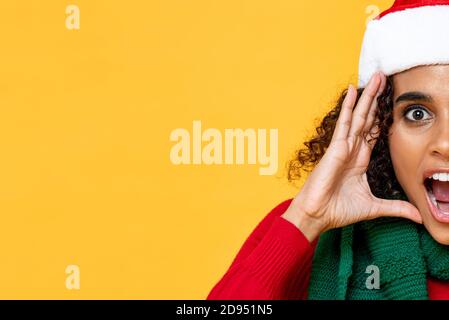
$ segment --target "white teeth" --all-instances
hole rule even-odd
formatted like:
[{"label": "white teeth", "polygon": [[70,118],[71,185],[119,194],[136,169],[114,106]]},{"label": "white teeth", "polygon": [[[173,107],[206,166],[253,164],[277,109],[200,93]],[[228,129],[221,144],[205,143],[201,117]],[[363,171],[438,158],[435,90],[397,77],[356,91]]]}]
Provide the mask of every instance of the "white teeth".
[{"label": "white teeth", "polygon": [[431,178],[435,180],[444,181],[449,181],[449,173],[436,173],[434,174],[430,177],[428,178]]},{"label": "white teeth", "polygon": [[446,212],[442,210],[439,206],[433,193],[431,189],[427,191],[430,199],[436,208],[437,207],[439,210],[439,212],[438,212],[440,216],[449,216],[449,212]]},{"label": "white teeth", "polygon": [[[436,200],[435,198],[435,194],[434,196],[433,191],[431,188],[427,190],[427,194],[429,195],[430,202],[431,200],[433,204],[437,209],[438,207],[438,215],[444,217],[449,217],[449,212],[443,211],[438,204],[437,198]],[[437,177],[439,178],[441,173],[435,173],[439,176]],[[443,175],[448,175],[444,173],[443,173]],[[445,178],[444,176],[443,178]]]},{"label": "white teeth", "polygon": [[431,200],[435,207],[437,207],[441,212],[441,209],[439,207],[438,202],[437,202],[435,197],[432,191],[433,190],[429,190],[429,192],[428,192],[430,200]]},{"label": "white teeth", "polygon": [[434,195],[432,191],[433,190],[429,190],[428,195],[429,193],[429,197],[435,206],[438,207],[438,204]]}]

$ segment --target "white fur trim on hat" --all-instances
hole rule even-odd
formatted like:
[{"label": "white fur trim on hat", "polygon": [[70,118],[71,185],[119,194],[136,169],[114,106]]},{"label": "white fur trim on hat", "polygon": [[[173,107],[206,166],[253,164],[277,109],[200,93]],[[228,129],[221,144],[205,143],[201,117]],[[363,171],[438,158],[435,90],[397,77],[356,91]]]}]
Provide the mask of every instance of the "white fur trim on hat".
[{"label": "white fur trim on hat", "polygon": [[449,64],[449,5],[435,5],[407,9],[387,14],[381,18],[370,21],[367,26],[363,41],[360,57],[359,66],[358,85],[362,88],[366,86],[369,80],[375,72],[381,71],[388,76],[420,65]]}]

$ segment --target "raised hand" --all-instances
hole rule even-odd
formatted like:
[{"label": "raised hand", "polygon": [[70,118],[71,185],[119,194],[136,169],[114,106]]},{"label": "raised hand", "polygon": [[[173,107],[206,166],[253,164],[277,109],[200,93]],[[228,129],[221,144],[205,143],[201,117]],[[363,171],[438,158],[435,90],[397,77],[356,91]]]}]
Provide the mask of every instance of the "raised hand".
[{"label": "raised hand", "polygon": [[[354,108],[357,97],[357,90],[350,85],[342,106],[330,144],[321,160],[308,177],[305,183],[285,213],[283,217],[296,225],[310,241],[326,230],[345,226],[360,221],[373,219],[384,216],[393,216],[407,218],[422,224],[421,216],[417,208],[408,202],[399,200],[388,200],[375,197],[370,190],[366,174],[371,154],[378,136],[378,128],[374,123],[377,104],[377,98],[385,88],[386,79],[384,75],[376,72],[371,79]],[[372,142],[368,143],[364,135],[368,133],[374,138]]]}]

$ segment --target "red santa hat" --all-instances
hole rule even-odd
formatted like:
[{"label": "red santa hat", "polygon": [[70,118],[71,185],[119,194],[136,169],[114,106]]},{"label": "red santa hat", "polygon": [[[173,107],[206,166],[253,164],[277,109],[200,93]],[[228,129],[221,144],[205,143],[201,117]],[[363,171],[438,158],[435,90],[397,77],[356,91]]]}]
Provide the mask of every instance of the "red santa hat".
[{"label": "red santa hat", "polygon": [[366,29],[360,54],[358,84],[361,88],[365,87],[372,75],[377,71],[381,71],[388,76],[421,65],[449,64],[449,0],[396,0],[391,8],[385,11],[369,22]]}]

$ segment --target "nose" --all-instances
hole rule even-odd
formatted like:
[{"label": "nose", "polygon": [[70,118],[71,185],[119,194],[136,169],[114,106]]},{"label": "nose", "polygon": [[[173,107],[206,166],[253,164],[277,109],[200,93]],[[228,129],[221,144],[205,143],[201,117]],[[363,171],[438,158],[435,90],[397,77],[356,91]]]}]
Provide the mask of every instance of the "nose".
[{"label": "nose", "polygon": [[438,124],[434,127],[434,131],[433,136],[431,140],[431,150],[433,155],[437,157],[441,160],[449,162],[449,116],[447,113],[443,119],[439,118]]}]

